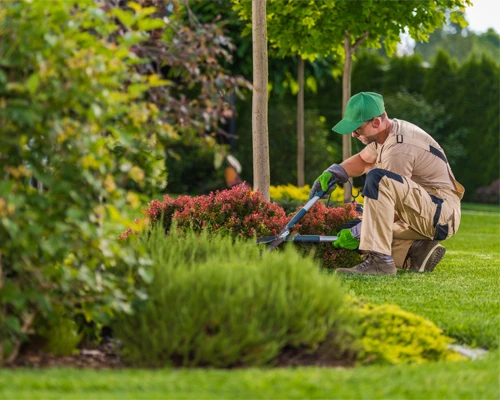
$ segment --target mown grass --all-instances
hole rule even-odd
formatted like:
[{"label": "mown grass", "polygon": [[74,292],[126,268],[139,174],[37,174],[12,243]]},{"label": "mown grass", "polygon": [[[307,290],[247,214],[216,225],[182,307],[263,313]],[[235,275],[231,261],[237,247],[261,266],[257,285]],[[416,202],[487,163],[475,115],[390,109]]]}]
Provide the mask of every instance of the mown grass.
[{"label": "mown grass", "polygon": [[429,318],[445,330],[446,334],[455,338],[460,342],[488,348],[498,348],[500,340],[500,289],[499,285],[500,271],[500,213],[482,212],[486,209],[477,212],[468,210],[463,213],[461,225],[458,234],[443,243],[448,252],[433,273],[419,274],[400,271],[396,277],[381,277],[351,276],[342,278],[344,286],[357,296],[362,296],[375,303],[395,303],[407,310]]},{"label": "mown grass", "polygon": [[196,399],[447,399],[498,399],[500,395],[498,380],[499,353],[495,352],[483,360],[458,362],[442,362],[429,364],[379,367],[375,366],[352,369],[307,368],[287,369],[191,370],[132,370],[102,371],[69,369],[0,371],[0,399],[34,400],[39,399]]},{"label": "mown grass", "polygon": [[491,204],[469,203],[462,203],[462,211],[472,211],[489,212],[500,213],[500,204]]}]

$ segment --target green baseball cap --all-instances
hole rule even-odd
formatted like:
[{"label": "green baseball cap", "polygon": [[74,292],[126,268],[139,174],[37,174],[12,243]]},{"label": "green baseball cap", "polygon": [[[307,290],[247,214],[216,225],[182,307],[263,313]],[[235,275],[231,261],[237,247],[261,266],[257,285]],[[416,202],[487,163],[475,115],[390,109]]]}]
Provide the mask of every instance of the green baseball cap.
[{"label": "green baseball cap", "polygon": [[383,98],[380,94],[372,92],[360,92],[350,98],[346,106],[343,119],[332,128],[333,131],[342,134],[350,134],[362,125],[363,123],[383,114],[385,110]]}]

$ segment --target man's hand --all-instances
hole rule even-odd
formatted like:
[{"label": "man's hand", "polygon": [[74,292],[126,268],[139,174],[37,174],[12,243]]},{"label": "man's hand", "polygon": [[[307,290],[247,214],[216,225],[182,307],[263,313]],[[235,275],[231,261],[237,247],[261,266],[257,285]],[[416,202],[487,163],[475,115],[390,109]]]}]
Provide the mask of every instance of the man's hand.
[{"label": "man's hand", "polygon": [[332,178],[332,174],[329,172],[325,171],[316,179],[310,191],[309,195],[309,199],[311,199],[318,191],[323,190],[325,193],[328,188],[328,184]]},{"label": "man's hand", "polygon": [[318,177],[314,183],[312,187],[309,196],[310,200],[314,195],[316,193],[320,190],[327,191],[329,182],[333,177],[336,178],[339,183],[344,183],[348,181],[348,176],[346,172],[343,167],[338,164],[333,164]]},{"label": "man's hand", "polygon": [[338,248],[342,248],[351,250],[355,250],[359,245],[359,240],[354,237],[351,232],[351,229],[344,229],[339,232],[338,237],[336,241],[332,243],[333,247]]}]

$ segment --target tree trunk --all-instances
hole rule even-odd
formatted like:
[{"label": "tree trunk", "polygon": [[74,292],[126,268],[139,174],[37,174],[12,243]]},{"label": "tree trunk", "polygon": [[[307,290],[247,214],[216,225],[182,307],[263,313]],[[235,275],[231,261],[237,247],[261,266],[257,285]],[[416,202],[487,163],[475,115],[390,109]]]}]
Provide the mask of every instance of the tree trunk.
[{"label": "tree trunk", "polygon": [[304,133],[304,61],[300,55],[298,57],[298,81],[299,89],[297,97],[297,187],[303,187],[305,183],[304,180],[304,170],[305,166],[304,164],[305,156]]},{"label": "tree trunk", "polygon": [[[343,77],[343,89],[342,115],[343,117],[347,103],[351,96],[351,79],[352,57],[352,51],[350,43],[350,35],[347,31],[344,40],[344,49],[345,55]],[[342,136],[343,150],[343,160],[348,159],[352,154],[351,134],[347,134]],[[351,201],[352,178],[349,179],[349,184],[344,184],[344,205]]]},{"label": "tree trunk", "polygon": [[268,67],[267,44],[266,9],[266,0],[252,0],[252,31],[253,53],[253,87],[252,110],[252,129],[253,155],[254,191],[260,191],[265,200],[270,200],[270,169],[269,154],[268,131]]}]

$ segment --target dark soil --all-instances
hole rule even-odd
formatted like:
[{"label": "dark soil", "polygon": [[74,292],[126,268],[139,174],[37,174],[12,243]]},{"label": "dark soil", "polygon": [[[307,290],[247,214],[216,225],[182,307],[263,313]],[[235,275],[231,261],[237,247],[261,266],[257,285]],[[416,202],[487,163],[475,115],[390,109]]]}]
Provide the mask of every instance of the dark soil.
[{"label": "dark soil", "polygon": [[[119,354],[120,344],[112,340],[107,342],[94,349],[80,349],[77,354],[66,356],[55,356],[39,348],[37,349],[32,348],[24,349],[14,362],[7,366],[11,368],[40,368],[63,367],[103,369],[111,369],[134,368],[125,362]],[[326,342],[313,352],[307,348],[284,348],[274,363],[274,367],[280,368],[306,366],[327,367],[342,367],[346,368],[354,366],[355,356],[353,353],[340,351]],[[236,366],[233,368],[240,368],[243,366]]]},{"label": "dark soil", "polygon": [[62,367],[87,368],[100,369],[104,368],[108,369],[125,368],[126,366],[118,352],[115,345],[111,342],[108,342],[95,349],[80,349],[77,354],[66,356],[56,356],[39,349],[26,349],[19,355],[15,361],[7,366],[13,368],[39,368]]}]

